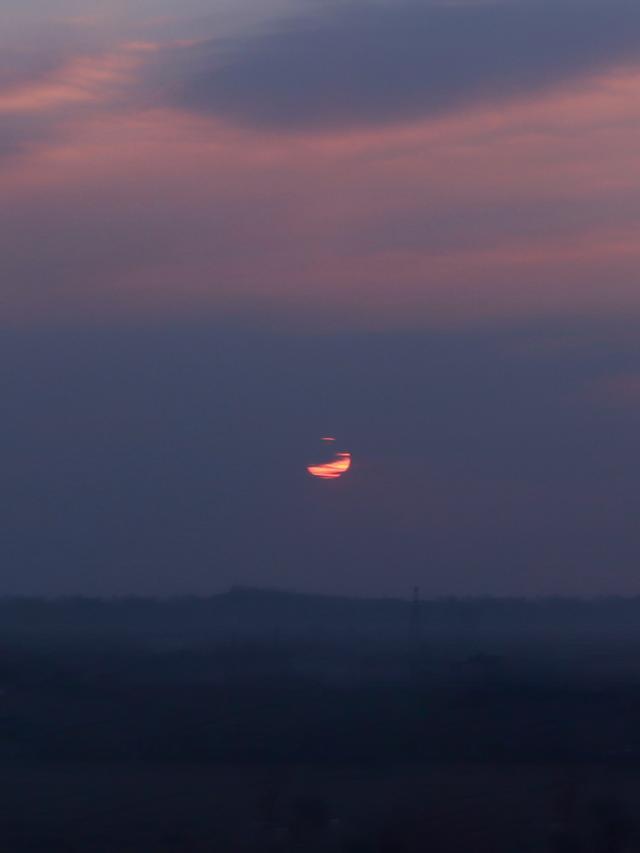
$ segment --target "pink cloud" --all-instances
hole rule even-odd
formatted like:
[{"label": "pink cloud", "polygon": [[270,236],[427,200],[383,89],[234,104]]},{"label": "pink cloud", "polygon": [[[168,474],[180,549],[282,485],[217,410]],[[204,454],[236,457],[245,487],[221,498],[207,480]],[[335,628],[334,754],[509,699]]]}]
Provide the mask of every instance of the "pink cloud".
[{"label": "pink cloud", "polygon": [[65,112],[64,132],[35,146],[19,161],[7,160],[0,170],[0,190],[6,203],[0,246],[12,272],[3,303],[3,323],[58,322],[77,317],[100,319],[237,311],[270,317],[269,321],[336,327],[433,326],[536,316],[639,312],[640,299],[635,276],[639,261],[640,169],[632,131],[640,116],[636,94],[640,76],[636,70],[621,71],[502,109],[478,108],[444,118],[373,129],[282,134],[235,128],[223,122],[164,108],[144,109],[126,94],[150,45],[129,45],[96,59],[78,59],[45,80],[0,94],[0,111]]}]

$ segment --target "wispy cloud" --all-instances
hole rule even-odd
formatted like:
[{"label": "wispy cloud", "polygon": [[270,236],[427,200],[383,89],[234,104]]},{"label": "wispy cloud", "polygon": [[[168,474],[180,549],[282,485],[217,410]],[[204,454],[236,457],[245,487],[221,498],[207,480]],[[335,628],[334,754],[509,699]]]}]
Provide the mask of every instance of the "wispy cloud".
[{"label": "wispy cloud", "polygon": [[153,46],[142,43],[129,43],[107,51],[74,53],[32,66],[16,64],[10,74],[8,65],[3,78],[0,67],[0,156],[20,153],[33,144],[41,143],[63,132],[68,124],[88,113],[121,106],[128,101],[130,85],[136,70]]},{"label": "wispy cloud", "polygon": [[167,52],[155,70],[155,79],[163,82],[167,96],[182,105],[257,126],[299,128],[385,123],[422,117],[472,103],[521,96],[618,64],[640,61],[640,4],[631,0],[498,0],[494,2],[447,3],[418,0],[367,3],[355,1],[308,7],[297,16],[282,19],[260,34],[234,39],[204,41],[197,45]]}]

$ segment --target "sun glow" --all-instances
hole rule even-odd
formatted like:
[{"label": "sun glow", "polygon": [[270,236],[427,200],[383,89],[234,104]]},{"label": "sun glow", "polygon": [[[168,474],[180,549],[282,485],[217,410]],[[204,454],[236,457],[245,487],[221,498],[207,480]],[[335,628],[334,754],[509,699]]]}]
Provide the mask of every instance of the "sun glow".
[{"label": "sun glow", "polygon": [[336,479],[342,476],[351,466],[351,454],[348,452],[341,452],[336,454],[336,458],[332,461],[325,464],[308,466],[307,470],[312,476],[324,479]]}]

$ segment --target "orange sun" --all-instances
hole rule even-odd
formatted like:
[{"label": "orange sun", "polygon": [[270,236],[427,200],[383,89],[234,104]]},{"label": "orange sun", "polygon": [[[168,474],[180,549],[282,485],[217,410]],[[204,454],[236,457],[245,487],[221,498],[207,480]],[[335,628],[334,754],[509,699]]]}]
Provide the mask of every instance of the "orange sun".
[{"label": "orange sun", "polygon": [[[322,464],[307,466],[307,470],[312,476],[323,479],[336,479],[342,476],[351,466],[351,453],[344,451],[336,453],[332,461]],[[336,440],[331,437],[325,437],[321,440],[328,442],[332,442]]]}]

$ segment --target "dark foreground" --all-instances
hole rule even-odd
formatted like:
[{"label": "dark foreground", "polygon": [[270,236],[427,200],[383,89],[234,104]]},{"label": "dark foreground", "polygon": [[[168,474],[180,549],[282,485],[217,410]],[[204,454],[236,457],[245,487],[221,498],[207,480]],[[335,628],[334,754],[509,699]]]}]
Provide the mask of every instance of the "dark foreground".
[{"label": "dark foreground", "polygon": [[0,602],[0,851],[138,851],[293,851],[534,853],[618,853],[640,850],[640,630],[640,605],[636,602],[601,602],[597,606],[552,602],[531,607],[518,602],[423,605],[398,602],[368,603],[311,599],[242,591],[205,602],[24,602]]},{"label": "dark foreground", "polygon": [[564,766],[509,766],[469,765],[383,768],[323,768],[289,765],[273,769],[249,766],[240,768],[173,765],[61,765],[6,767],[0,775],[2,791],[2,849],[9,851],[117,851],[135,853],[142,851],[307,851],[428,851],[490,853],[511,853],[533,851],[591,851],[636,850],[632,816],[640,814],[640,779],[635,771],[588,766],[576,774]]}]

